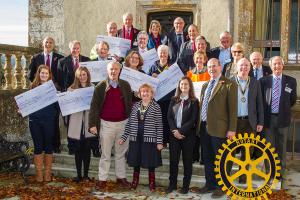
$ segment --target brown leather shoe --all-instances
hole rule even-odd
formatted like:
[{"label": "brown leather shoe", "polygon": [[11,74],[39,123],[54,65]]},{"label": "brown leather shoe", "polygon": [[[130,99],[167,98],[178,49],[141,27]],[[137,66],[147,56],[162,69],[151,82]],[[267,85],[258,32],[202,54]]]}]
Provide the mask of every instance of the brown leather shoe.
[{"label": "brown leather shoe", "polygon": [[223,197],[225,194],[221,189],[215,189],[212,194],[211,197],[211,198],[215,199]]},{"label": "brown leather shoe", "polygon": [[209,186],[205,186],[201,188],[197,191],[196,192],[196,193],[201,194],[205,194],[213,192],[215,190],[212,188],[207,187]]},{"label": "brown leather shoe", "polygon": [[102,190],[106,188],[107,182],[108,181],[97,181],[96,186],[97,189]]},{"label": "brown leather shoe", "polygon": [[126,178],[121,178],[123,179],[117,179],[116,183],[117,181],[117,185],[119,185],[121,187],[127,188],[131,188],[131,184],[128,182]]}]

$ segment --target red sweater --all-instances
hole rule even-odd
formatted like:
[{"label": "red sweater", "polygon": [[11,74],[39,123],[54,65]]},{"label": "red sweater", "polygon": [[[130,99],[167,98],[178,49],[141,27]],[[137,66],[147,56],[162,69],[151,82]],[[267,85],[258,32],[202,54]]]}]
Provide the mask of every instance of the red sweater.
[{"label": "red sweater", "polygon": [[103,104],[102,111],[100,115],[100,118],[106,121],[115,122],[117,122],[125,120],[127,118],[125,110],[125,106],[122,98],[121,91],[119,87],[115,88],[111,87],[110,88],[106,93],[105,99]]}]

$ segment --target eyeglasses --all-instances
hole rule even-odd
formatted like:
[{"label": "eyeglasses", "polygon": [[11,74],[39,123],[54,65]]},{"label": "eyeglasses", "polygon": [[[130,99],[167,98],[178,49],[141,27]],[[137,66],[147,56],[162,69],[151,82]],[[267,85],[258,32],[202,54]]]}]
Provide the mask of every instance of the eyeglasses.
[{"label": "eyeglasses", "polygon": [[244,51],[231,51],[234,53],[242,53]]}]

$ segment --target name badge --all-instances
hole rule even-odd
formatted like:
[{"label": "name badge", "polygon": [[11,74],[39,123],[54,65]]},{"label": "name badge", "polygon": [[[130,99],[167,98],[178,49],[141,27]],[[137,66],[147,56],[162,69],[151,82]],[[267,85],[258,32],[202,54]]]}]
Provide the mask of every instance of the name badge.
[{"label": "name badge", "polygon": [[285,91],[289,93],[291,93],[292,89],[288,87],[285,87]]}]

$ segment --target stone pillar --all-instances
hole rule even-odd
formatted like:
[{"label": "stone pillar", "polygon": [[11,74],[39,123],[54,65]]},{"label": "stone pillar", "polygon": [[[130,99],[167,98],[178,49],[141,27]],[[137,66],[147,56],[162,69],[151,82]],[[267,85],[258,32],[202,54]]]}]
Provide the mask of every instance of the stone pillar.
[{"label": "stone pillar", "polygon": [[285,62],[287,63],[288,59],[289,41],[290,23],[289,25],[290,19],[290,15],[291,5],[289,0],[282,0],[281,7],[281,23],[280,45],[280,53]]},{"label": "stone pillar", "polygon": [[254,0],[250,0],[246,1],[242,0],[239,0],[239,12],[237,13],[239,21],[238,22],[238,41],[244,44],[245,50],[245,55],[247,58],[252,51],[253,37],[253,27],[254,19],[253,21],[254,13],[253,15],[254,7]]},{"label": "stone pillar", "polygon": [[27,76],[30,62],[31,56],[32,55],[24,55],[26,60],[25,65],[23,71],[23,76],[24,82],[23,89],[28,89],[30,85],[30,82]]},{"label": "stone pillar", "polygon": [[12,83],[12,73],[11,58],[11,54],[7,53],[5,56],[4,74],[5,80],[5,84],[3,88],[5,90],[11,90],[13,88]]},{"label": "stone pillar", "polygon": [[14,75],[16,82],[14,88],[17,89],[21,89],[22,87],[22,71],[21,60],[22,54],[16,53],[15,56],[15,63],[16,61],[15,66]]}]

